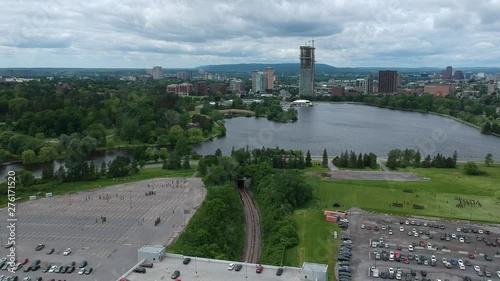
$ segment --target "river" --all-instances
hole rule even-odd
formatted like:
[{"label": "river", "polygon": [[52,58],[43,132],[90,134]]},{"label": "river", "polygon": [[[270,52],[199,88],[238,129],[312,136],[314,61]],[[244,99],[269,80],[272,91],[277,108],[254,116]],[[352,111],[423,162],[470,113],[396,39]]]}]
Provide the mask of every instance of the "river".
[{"label": "river", "polygon": [[[487,153],[492,153],[495,159],[500,158],[500,138],[489,135],[480,134],[479,130],[448,118],[430,114],[396,110],[357,104],[325,103],[316,103],[314,107],[298,108],[299,117],[297,122],[285,124],[275,122],[271,122],[264,118],[247,118],[243,117],[226,120],[227,136],[194,146],[194,150],[200,154],[214,154],[219,147],[225,155],[230,154],[232,148],[245,148],[277,147],[305,151],[310,150],[312,155],[321,155],[325,147],[330,156],[337,155],[346,150],[353,150],[358,153],[367,153],[372,152],[385,158],[389,150],[396,148],[403,149],[407,148],[420,150],[424,157],[428,154],[432,155],[440,153],[450,157],[456,149],[459,159],[471,159],[482,160]],[[131,152],[126,150],[117,150],[94,153],[90,158],[96,165],[111,161],[118,155],[131,156]],[[65,161],[54,161],[53,163],[24,166],[36,176],[40,176],[43,168],[51,165],[56,171]],[[22,169],[23,164],[13,164],[0,167],[0,181],[5,181],[5,176],[8,171]]]}]

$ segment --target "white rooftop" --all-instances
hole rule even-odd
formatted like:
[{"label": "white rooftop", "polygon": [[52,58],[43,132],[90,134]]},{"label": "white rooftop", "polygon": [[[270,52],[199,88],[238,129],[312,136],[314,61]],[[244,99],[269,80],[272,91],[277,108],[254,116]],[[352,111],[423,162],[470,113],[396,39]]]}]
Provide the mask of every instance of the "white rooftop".
[{"label": "white rooftop", "polygon": [[[146,268],[146,273],[144,274],[131,272],[126,278],[131,281],[158,280],[171,280],[172,273],[176,270],[180,270],[180,275],[177,279],[184,280],[209,281],[250,281],[254,280],[265,281],[300,281],[300,268],[290,267],[285,267],[282,276],[276,276],[276,272],[278,267],[263,265],[264,269],[262,273],[258,274],[255,272],[257,265],[248,263],[225,261],[201,258],[192,258],[191,262],[187,265],[183,265],[183,255],[166,254],[165,258],[159,263],[154,263],[154,268]],[[230,271],[228,269],[229,263],[239,263],[244,266],[239,272],[234,270]]]},{"label": "white rooftop", "polygon": [[302,268],[305,270],[319,272],[327,272],[327,270],[328,266],[324,264],[311,263],[305,262],[304,263]]}]

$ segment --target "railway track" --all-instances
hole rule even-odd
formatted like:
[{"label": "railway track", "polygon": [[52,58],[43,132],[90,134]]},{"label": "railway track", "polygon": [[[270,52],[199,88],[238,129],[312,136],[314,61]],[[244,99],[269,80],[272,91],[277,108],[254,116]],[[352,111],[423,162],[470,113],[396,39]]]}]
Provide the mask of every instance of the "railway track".
[{"label": "railway track", "polygon": [[257,210],[248,190],[244,189],[239,189],[241,199],[243,204],[245,215],[245,225],[246,237],[244,257],[243,261],[251,263],[258,263],[260,259],[261,248],[260,231],[260,223],[259,216]]}]

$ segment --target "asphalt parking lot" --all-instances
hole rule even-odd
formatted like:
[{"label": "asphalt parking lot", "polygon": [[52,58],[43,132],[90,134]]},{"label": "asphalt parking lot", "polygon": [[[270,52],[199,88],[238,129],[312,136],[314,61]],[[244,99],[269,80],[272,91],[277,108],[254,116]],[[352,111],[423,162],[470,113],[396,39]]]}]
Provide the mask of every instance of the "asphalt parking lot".
[{"label": "asphalt parking lot", "polygon": [[[58,196],[20,203],[16,207],[17,224],[16,235],[16,252],[18,261],[29,258],[28,266],[35,259],[41,259],[41,268],[36,272],[23,272],[24,267],[15,274],[22,278],[29,276],[33,278],[40,276],[45,280],[53,279],[114,281],[137,262],[137,250],[145,244],[167,245],[176,237],[201,203],[206,193],[201,180],[197,178],[166,178],[123,184],[96,190],[75,193],[70,195]],[[41,273],[45,265],[65,265],[74,260],[77,265],[83,260],[87,260],[94,271],[91,275],[78,275],[78,269],[71,274]],[[5,207],[0,213],[1,231],[0,235],[2,245],[6,244],[8,232],[6,234],[7,210]],[[0,256],[5,257],[8,253],[8,249],[0,247]],[[35,251],[36,245],[41,243],[46,245],[42,251]],[[69,256],[63,256],[63,250],[70,247],[72,251]],[[0,270],[0,275],[14,275],[7,271]],[[155,221],[158,217],[162,218],[160,224],[155,227]],[[52,248],[56,249],[53,254],[46,254]],[[150,192],[155,194],[145,195]]]},{"label": "asphalt parking lot", "polygon": [[[351,280],[358,281],[376,279],[369,276],[371,266],[376,267],[381,272],[388,272],[388,268],[401,268],[403,275],[402,280],[406,280],[405,273],[414,270],[415,276],[422,280],[421,270],[427,273],[426,278],[433,280],[461,280],[468,275],[472,280],[500,280],[496,272],[500,270],[500,248],[498,243],[500,239],[500,225],[483,225],[460,221],[446,221],[438,219],[411,217],[403,217],[370,213],[355,209],[351,209],[348,217],[350,225],[347,231],[342,232],[342,236],[350,236],[352,241]],[[400,261],[389,261],[391,250],[395,255],[397,251],[401,256]],[[486,276],[482,279],[474,269],[475,265],[479,266],[481,274],[491,273],[491,277]],[[450,268],[446,268],[442,260],[444,257],[450,264]],[[432,266],[431,258],[434,254],[436,259],[435,266]],[[457,261],[462,260],[464,265],[462,270]],[[415,254],[420,258],[420,264],[415,259]],[[383,250],[387,255],[387,261],[383,257]],[[491,257],[492,261],[487,261],[485,255]],[[408,245],[412,245],[414,249],[410,252]],[[376,250],[379,254],[380,259],[376,259]],[[372,242],[378,242],[374,249]],[[405,264],[405,257],[411,258]],[[388,234],[391,227],[393,234]],[[382,238],[383,243],[379,243]]]}]

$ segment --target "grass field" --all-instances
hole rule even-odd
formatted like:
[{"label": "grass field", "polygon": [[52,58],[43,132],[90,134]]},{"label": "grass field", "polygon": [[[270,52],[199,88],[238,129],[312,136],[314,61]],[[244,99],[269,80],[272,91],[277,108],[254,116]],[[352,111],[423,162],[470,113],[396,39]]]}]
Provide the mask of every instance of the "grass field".
[{"label": "grass field", "polygon": [[284,265],[291,266],[302,267],[303,262],[309,262],[325,264],[329,264],[329,280],[335,280],[334,275],[334,267],[337,254],[339,249],[339,240],[333,239],[333,234],[336,230],[340,236],[338,224],[326,222],[321,210],[316,208],[305,208],[294,211],[294,216],[298,227],[299,245],[285,251]]},{"label": "grass field", "polygon": [[[488,167],[480,167],[487,172],[487,176],[469,176],[462,174],[462,169],[414,169],[418,176],[431,178],[430,182],[397,182],[344,180],[332,181],[310,176],[305,180],[314,187],[315,196],[319,199],[314,203],[331,209],[334,202],[341,204],[343,209],[347,209],[351,207],[357,207],[367,210],[392,214],[424,215],[452,219],[460,219],[489,222],[500,222],[498,215],[500,211],[500,166]],[[457,208],[457,196],[465,199],[479,201],[483,207],[473,207]],[[422,210],[413,209],[413,204],[420,204],[426,207]],[[394,202],[404,203],[403,208],[391,207]],[[402,192],[405,189],[412,189],[413,193]]]},{"label": "grass field", "polygon": [[[143,169],[138,173],[127,177],[112,179],[101,179],[97,181],[73,182],[66,182],[61,184],[56,181],[52,181],[44,184],[37,185],[30,187],[30,192],[18,193],[15,195],[23,197],[20,201],[28,200],[29,196],[39,191],[43,193],[46,192],[51,192],[55,195],[65,194],[67,193],[88,190],[120,184],[145,180],[154,178],[165,177],[191,177],[196,171],[196,167],[185,170],[166,170],[159,168],[153,168]],[[7,201],[7,196],[0,197],[0,207],[6,206]]]}]

